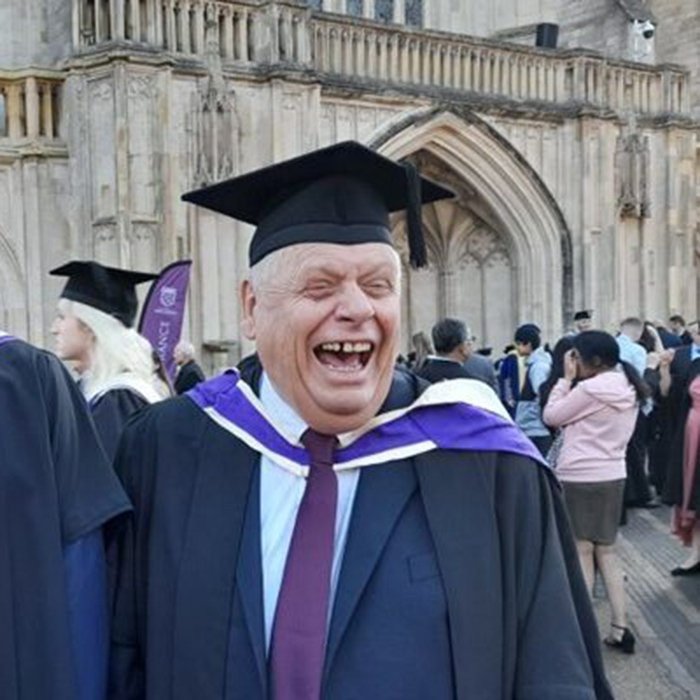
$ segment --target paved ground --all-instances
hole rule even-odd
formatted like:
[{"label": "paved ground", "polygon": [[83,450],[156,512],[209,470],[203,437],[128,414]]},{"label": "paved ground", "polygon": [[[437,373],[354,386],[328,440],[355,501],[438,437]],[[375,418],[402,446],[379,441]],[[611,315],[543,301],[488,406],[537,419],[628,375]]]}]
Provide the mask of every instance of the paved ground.
[{"label": "paved ground", "polygon": [[[629,512],[629,522],[622,530],[617,547],[627,574],[630,623],[637,638],[637,654],[629,656],[604,648],[608,673],[615,690],[616,700],[700,700],[700,576],[681,579],[671,577],[668,572],[687,557],[683,549],[669,534],[668,524],[670,516],[667,508],[653,510],[633,510]],[[596,591],[595,605],[603,635],[608,632],[609,614],[604,591],[600,585]]]}]

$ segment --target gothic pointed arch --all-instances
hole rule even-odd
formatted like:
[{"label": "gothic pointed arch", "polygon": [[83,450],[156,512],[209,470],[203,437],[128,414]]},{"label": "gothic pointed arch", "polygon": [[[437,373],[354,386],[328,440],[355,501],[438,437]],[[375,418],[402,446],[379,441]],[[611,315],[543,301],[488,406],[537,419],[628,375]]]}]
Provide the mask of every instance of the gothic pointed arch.
[{"label": "gothic pointed arch", "polygon": [[[457,235],[448,223],[442,227],[443,235],[455,240],[443,241],[454,275],[455,260],[478,260],[480,265],[490,264],[486,258],[473,255],[475,245],[485,246],[492,263],[502,265],[509,275],[508,282],[512,287],[513,322],[535,321],[541,326],[546,337],[555,338],[561,333],[572,313],[572,249],[570,232],[560,208],[539,175],[516,148],[488,124],[469,111],[456,107],[419,110],[383,126],[370,137],[368,145],[394,160],[416,159],[430,178],[431,170],[440,171],[439,179],[457,193],[456,202],[465,204],[473,214],[475,231],[468,235]],[[442,217],[450,216],[447,208],[443,206]],[[426,228],[430,229],[429,214],[425,215]]]}]

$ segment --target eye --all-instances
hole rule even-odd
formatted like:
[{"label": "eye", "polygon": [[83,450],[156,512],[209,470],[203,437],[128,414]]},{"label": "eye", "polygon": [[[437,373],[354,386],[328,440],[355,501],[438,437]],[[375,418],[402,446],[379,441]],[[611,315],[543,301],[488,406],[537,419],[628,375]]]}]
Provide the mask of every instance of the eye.
[{"label": "eye", "polygon": [[378,279],[376,280],[372,280],[363,284],[363,289],[369,294],[373,296],[382,296],[389,293],[393,290],[393,285],[388,279]]},{"label": "eye", "polygon": [[304,288],[304,295],[313,299],[321,299],[333,293],[334,285],[329,281],[318,280],[320,281],[309,282]]}]

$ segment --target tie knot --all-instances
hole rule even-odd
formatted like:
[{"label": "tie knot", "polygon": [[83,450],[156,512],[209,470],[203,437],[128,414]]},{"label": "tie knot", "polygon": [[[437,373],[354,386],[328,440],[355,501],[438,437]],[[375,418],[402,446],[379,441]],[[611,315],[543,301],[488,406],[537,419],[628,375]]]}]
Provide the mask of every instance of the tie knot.
[{"label": "tie knot", "polygon": [[304,433],[301,438],[301,441],[309,453],[312,466],[325,465],[332,466],[334,452],[338,443],[337,436],[326,435],[309,428]]}]

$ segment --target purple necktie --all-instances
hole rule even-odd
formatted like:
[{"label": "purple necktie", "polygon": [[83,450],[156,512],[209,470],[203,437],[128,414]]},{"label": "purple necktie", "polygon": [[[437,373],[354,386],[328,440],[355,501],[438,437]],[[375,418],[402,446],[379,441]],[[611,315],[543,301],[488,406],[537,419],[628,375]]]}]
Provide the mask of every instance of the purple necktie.
[{"label": "purple necktie", "polygon": [[302,441],[310,456],[310,471],[305,491],[299,509],[286,562],[273,628],[270,661],[273,700],[319,700],[324,660],[334,543],[337,496],[337,478],[332,468],[334,450],[338,441],[335,437],[321,434],[309,429],[302,435]]}]

